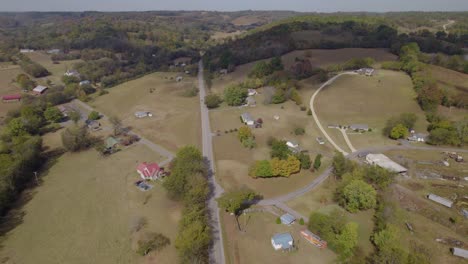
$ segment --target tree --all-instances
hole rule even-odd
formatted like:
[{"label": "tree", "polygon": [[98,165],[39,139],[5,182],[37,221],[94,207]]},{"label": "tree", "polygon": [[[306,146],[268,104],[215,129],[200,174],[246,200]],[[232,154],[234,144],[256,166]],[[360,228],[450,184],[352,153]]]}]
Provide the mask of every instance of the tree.
[{"label": "tree", "polygon": [[321,154],[317,154],[317,155],[314,160],[314,166],[313,164],[314,170],[318,170],[320,168],[321,164],[321,160],[322,156]]},{"label": "tree", "polygon": [[170,239],[163,235],[159,233],[147,233],[137,242],[138,246],[137,253],[142,256],[148,255],[147,254],[151,251],[159,251],[165,247],[170,244]]},{"label": "tree", "polygon": [[339,252],[340,258],[340,259],[345,260],[349,258],[353,255],[354,250],[357,245],[358,241],[358,224],[354,222],[351,222],[346,224],[341,232],[341,233],[336,236],[336,251]]},{"label": "tree", "polygon": [[219,207],[224,209],[227,212],[237,215],[248,206],[251,201],[255,199],[256,195],[253,191],[246,188],[240,189],[223,193],[221,197],[217,199]]},{"label": "tree", "polygon": [[307,110],[307,115],[311,116],[312,114],[312,112],[310,108]]},{"label": "tree", "polygon": [[88,120],[96,120],[100,119],[100,115],[99,112],[95,111],[92,111],[88,116]]},{"label": "tree", "polygon": [[414,113],[403,113],[398,116],[393,117],[388,120],[387,121],[385,126],[383,130],[384,135],[390,137],[390,134],[393,128],[399,124],[401,124],[407,128],[407,129],[411,129],[415,127],[414,126],[418,118],[417,117]]},{"label": "tree", "polygon": [[272,177],[273,175],[272,168],[270,164],[270,161],[266,160],[259,160],[261,161],[256,161],[256,163],[250,168],[249,173],[250,176],[255,178],[259,177],[263,178],[268,177]]},{"label": "tree", "polygon": [[301,164],[300,162],[295,156],[291,155],[287,158],[285,166],[287,167],[286,174],[285,176],[288,177],[292,174],[299,172],[301,168]]},{"label": "tree", "polygon": [[44,112],[44,116],[46,120],[56,123],[63,119],[63,115],[61,111],[56,107],[48,107]]},{"label": "tree", "polygon": [[247,99],[248,94],[247,89],[239,86],[233,85],[231,85],[226,88],[224,92],[224,101],[230,106],[238,106],[244,104],[246,97]]},{"label": "tree", "polygon": [[121,119],[116,116],[112,116],[108,118],[113,127],[114,135],[116,136],[120,134],[122,132],[123,128],[122,122]]},{"label": "tree", "polygon": [[247,126],[243,126],[239,128],[238,133],[238,138],[241,142],[246,139],[254,136],[251,130],[252,129]]},{"label": "tree", "polygon": [[310,155],[305,153],[301,152],[297,154],[296,155],[296,156],[299,160],[301,164],[301,169],[307,170],[305,169],[310,169],[311,165]]},{"label": "tree", "polygon": [[25,124],[24,123],[22,118],[20,117],[10,120],[7,126],[7,130],[10,135],[13,136],[20,136],[28,134],[28,131]]},{"label": "tree", "polygon": [[78,111],[74,110],[68,113],[69,118],[70,118],[76,125],[81,118],[81,114]]},{"label": "tree", "polygon": [[272,158],[287,159],[290,154],[291,154],[291,150],[288,147],[285,140],[278,140],[274,139],[272,142],[271,148],[271,152],[270,154]]},{"label": "tree", "polygon": [[222,103],[222,99],[219,95],[215,94],[211,94],[206,96],[205,97],[204,101],[206,105],[209,109],[217,108]]},{"label": "tree", "polygon": [[400,242],[400,235],[397,227],[389,224],[386,228],[374,234],[373,239],[374,244],[376,245],[377,251],[376,255],[372,258],[374,263],[405,263],[407,258],[407,253],[403,249]]},{"label": "tree", "polygon": [[406,127],[402,124],[398,124],[393,128],[392,129],[390,133],[390,138],[395,139],[406,138],[408,134],[408,128]]},{"label": "tree", "polygon": [[347,210],[353,213],[359,210],[364,210],[369,209],[375,207],[376,203],[376,195],[377,195],[376,191],[372,186],[361,180],[354,180],[344,187],[341,195],[343,196],[344,206]]},{"label": "tree", "polygon": [[305,129],[302,127],[297,127],[296,129],[295,127],[294,134],[297,135],[304,135],[305,133]]},{"label": "tree", "polygon": [[271,71],[279,71],[284,69],[284,67],[282,63],[281,57],[277,56],[273,58],[272,58],[270,62],[270,65]]},{"label": "tree", "polygon": [[260,78],[262,78],[269,75],[274,71],[271,66],[272,65],[264,61],[259,61],[261,62],[257,62],[253,67],[252,70],[249,74],[249,77]]},{"label": "tree", "polygon": [[354,166],[352,162],[348,160],[344,157],[343,153],[339,152],[336,152],[332,162],[334,175],[338,177],[339,178],[341,178],[343,174],[352,170]]},{"label": "tree", "polygon": [[63,147],[69,151],[74,152],[82,150],[89,148],[93,144],[94,140],[89,134],[88,130],[84,127],[73,126],[73,127],[66,128],[62,133],[61,135]]}]

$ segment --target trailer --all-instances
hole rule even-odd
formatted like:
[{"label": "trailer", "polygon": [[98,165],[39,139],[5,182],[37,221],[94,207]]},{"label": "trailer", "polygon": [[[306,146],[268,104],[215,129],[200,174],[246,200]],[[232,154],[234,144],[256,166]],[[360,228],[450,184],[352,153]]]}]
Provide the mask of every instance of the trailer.
[{"label": "trailer", "polygon": [[302,230],[300,233],[302,237],[315,246],[322,249],[327,248],[327,242],[323,240],[318,236],[314,234],[308,230]]}]

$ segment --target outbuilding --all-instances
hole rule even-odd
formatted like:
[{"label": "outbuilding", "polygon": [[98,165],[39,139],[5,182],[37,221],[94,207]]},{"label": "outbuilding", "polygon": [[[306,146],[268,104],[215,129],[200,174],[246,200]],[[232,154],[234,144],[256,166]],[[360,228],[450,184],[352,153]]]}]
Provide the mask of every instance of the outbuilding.
[{"label": "outbuilding", "polygon": [[292,249],[294,245],[294,241],[293,238],[290,233],[279,233],[281,234],[276,234],[271,238],[271,242],[274,249],[277,250],[290,250]]},{"label": "outbuilding", "polygon": [[407,169],[399,164],[395,162],[383,154],[367,154],[366,159],[367,162],[371,165],[375,165],[386,169],[390,171],[398,173],[402,173],[407,172]]},{"label": "outbuilding", "polygon": [[89,85],[92,83],[88,80],[84,80],[79,82],[79,86]]},{"label": "outbuilding", "polygon": [[254,89],[248,89],[248,96],[253,96],[257,94],[257,91]]},{"label": "outbuilding", "polygon": [[359,131],[359,132],[363,131],[367,131],[369,130],[369,126],[366,124],[352,124],[348,127],[352,130],[355,131]]},{"label": "outbuilding", "polygon": [[21,96],[20,94],[16,94],[14,95],[8,95],[2,96],[2,101],[5,102],[17,102],[21,100]]},{"label": "outbuilding", "polygon": [[452,252],[454,256],[462,257],[463,258],[468,259],[468,250],[467,250],[460,248],[455,248],[455,247],[451,249]]},{"label": "outbuilding", "polygon": [[242,114],[241,115],[241,119],[243,123],[247,125],[252,126],[255,124],[255,120],[253,118],[250,114],[251,113],[244,113]]},{"label": "outbuilding", "polygon": [[75,70],[67,70],[64,75],[70,77],[75,77],[79,78],[80,76],[79,72]]},{"label": "outbuilding", "polygon": [[324,145],[325,144],[325,140],[321,137],[317,137],[316,140],[320,145]]},{"label": "outbuilding", "polygon": [[449,208],[451,208],[453,204],[453,201],[450,200],[439,196],[434,194],[429,194],[427,197],[428,199],[438,203],[445,206]]},{"label": "outbuilding", "polygon": [[150,163],[142,162],[144,163],[140,163],[137,167],[137,172],[141,177],[144,180],[155,180],[159,179],[164,176],[164,169],[159,167],[160,166],[156,163]]},{"label": "outbuilding", "polygon": [[294,216],[288,213],[287,213],[285,214],[284,214],[280,217],[281,223],[289,226],[293,224],[296,219]]},{"label": "outbuilding", "polygon": [[152,117],[152,113],[147,111],[138,111],[134,113],[135,117],[140,118],[148,117]]},{"label": "outbuilding", "polygon": [[48,87],[40,85],[39,85],[35,87],[32,91],[34,94],[39,95],[44,94],[45,92],[48,88]]},{"label": "outbuilding", "polygon": [[418,142],[425,142],[427,137],[429,136],[427,134],[419,133],[413,133],[407,138],[409,141]]}]

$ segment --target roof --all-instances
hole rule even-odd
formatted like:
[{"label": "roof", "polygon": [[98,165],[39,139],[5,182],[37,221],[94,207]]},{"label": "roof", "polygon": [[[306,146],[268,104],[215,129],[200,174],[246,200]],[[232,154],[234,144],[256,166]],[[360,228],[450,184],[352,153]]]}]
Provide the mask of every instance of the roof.
[{"label": "roof", "polygon": [[20,94],[16,94],[14,95],[6,95],[2,96],[2,99],[5,100],[17,100],[21,99],[21,95]]},{"label": "roof", "polygon": [[453,201],[450,200],[439,196],[434,194],[430,194],[426,197],[429,199],[433,201],[443,205],[450,208],[451,206],[452,208]]},{"label": "roof", "polygon": [[295,140],[289,140],[285,143],[290,143],[292,145],[298,145],[298,142]]},{"label": "roof", "polygon": [[256,101],[254,97],[250,96],[249,95],[246,99],[247,104],[252,105],[252,104],[256,104]]},{"label": "roof", "polygon": [[273,242],[278,245],[281,245],[282,249],[287,249],[291,247],[292,247],[293,238],[292,237],[290,233],[281,233],[279,234],[275,234],[272,238]]},{"label": "roof", "polygon": [[45,91],[47,88],[46,86],[39,85],[37,86],[33,89],[33,92],[41,93]]},{"label": "roof", "polygon": [[350,127],[351,129],[356,130],[368,130],[369,128],[370,127],[366,124],[351,124]]},{"label": "roof", "polygon": [[140,163],[137,167],[137,171],[142,174],[146,177],[150,177],[156,172],[160,170],[160,168],[158,164],[156,163],[150,163],[142,162],[144,163]]},{"label": "roof", "polygon": [[97,128],[101,125],[100,124],[98,121],[94,120],[86,120],[85,123],[86,123],[88,127],[93,128]]},{"label": "roof", "polygon": [[366,159],[367,161],[373,165],[376,165],[380,167],[384,168],[393,172],[397,172],[399,173],[408,171],[407,170],[407,169],[399,164],[393,161],[389,158],[383,154],[367,154]]},{"label": "roof", "polygon": [[151,113],[147,111],[137,111],[136,113],[135,111],[135,116],[140,117],[145,117],[149,115]]},{"label": "roof", "polygon": [[249,114],[251,113],[243,113],[242,112],[241,117],[244,121],[253,121],[253,117]]},{"label": "roof", "polygon": [[92,83],[88,80],[82,80],[84,81],[80,81],[79,84],[80,85],[84,85]]},{"label": "roof", "polygon": [[288,213],[285,214],[280,217],[282,223],[285,224],[289,225],[293,223],[296,220],[294,216]]},{"label": "roof", "polygon": [[466,259],[468,259],[468,250],[463,249],[459,248],[455,248],[455,247],[452,249],[453,255],[465,258]]},{"label": "roof", "polygon": [[119,143],[119,142],[116,138],[112,137],[108,137],[105,141],[106,146],[107,148],[111,148],[115,146],[115,145]]}]

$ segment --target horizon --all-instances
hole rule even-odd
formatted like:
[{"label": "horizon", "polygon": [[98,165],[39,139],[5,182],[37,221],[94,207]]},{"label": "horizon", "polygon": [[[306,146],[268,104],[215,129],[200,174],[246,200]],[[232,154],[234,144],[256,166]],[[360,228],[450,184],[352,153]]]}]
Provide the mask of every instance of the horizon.
[{"label": "horizon", "polygon": [[239,0],[235,2],[208,0],[200,0],[195,3],[190,1],[180,0],[176,0],[160,2],[150,2],[146,0],[136,0],[132,1],[120,0],[115,0],[110,4],[104,1],[94,0],[83,0],[79,2],[67,2],[55,0],[44,0],[40,1],[24,0],[18,0],[14,1],[9,0],[0,7],[0,12],[114,12],[140,12],[163,11],[196,11],[219,12],[260,11],[289,11],[305,13],[315,12],[320,13],[355,12],[359,13],[364,12],[376,13],[399,12],[464,12],[468,11],[468,1],[462,0],[449,0],[445,1],[435,0],[416,0],[412,1],[396,0],[392,1],[360,0],[350,0],[343,3],[339,0],[330,0],[326,2],[311,0],[291,0],[287,3],[279,0],[259,0],[254,2],[247,0]]}]

